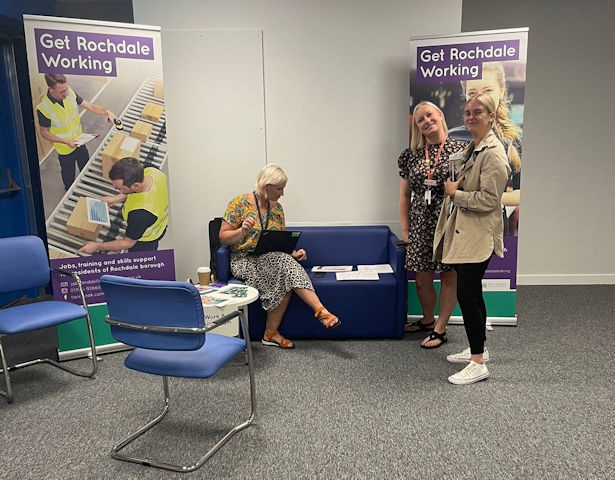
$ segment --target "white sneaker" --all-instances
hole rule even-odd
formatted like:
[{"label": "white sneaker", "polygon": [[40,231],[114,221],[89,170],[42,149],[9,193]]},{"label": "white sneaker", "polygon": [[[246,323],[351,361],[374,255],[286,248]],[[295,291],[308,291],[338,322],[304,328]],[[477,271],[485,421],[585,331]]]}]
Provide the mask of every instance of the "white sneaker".
[{"label": "white sneaker", "polygon": [[474,383],[482,380],[487,378],[489,375],[487,368],[484,364],[479,364],[470,360],[470,363],[462,370],[448,377],[448,382],[458,385],[462,385]]},{"label": "white sneaker", "polygon": [[[452,363],[466,363],[470,362],[471,353],[469,346],[468,348],[459,353],[450,355],[447,356],[447,360]],[[489,353],[486,348],[483,353],[483,361],[488,363],[489,359]]]}]

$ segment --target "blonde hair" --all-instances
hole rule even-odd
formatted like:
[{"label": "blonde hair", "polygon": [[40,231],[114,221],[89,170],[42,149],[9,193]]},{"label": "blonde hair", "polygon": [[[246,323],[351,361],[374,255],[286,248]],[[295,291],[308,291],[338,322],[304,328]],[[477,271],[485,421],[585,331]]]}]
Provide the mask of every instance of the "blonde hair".
[{"label": "blonde hair", "polygon": [[484,106],[488,113],[495,113],[496,108],[494,99],[490,95],[486,94],[480,94],[473,96],[464,103],[464,109],[469,103],[473,101],[477,101]]},{"label": "blonde hair", "polygon": [[254,188],[257,193],[267,198],[266,189],[267,185],[280,185],[287,182],[287,176],[280,166],[272,163],[269,163],[258,173],[256,182]]},{"label": "blonde hair", "polygon": [[[508,92],[504,68],[502,62],[485,62],[483,65],[483,75],[486,71],[495,73],[497,81],[502,92],[499,104],[495,112],[496,116],[496,120],[494,124],[494,129],[499,138],[505,143],[509,162],[513,172],[518,173],[521,169],[521,160],[518,149],[513,143],[521,139],[521,130],[510,118],[510,113],[511,97]],[[467,81],[461,81],[463,96],[467,99],[466,91]]]},{"label": "blonde hair", "polygon": [[425,143],[425,137],[421,132],[415,120],[415,114],[418,108],[425,105],[429,106],[433,108],[440,114],[442,122],[442,128],[445,136],[448,136],[448,128],[442,110],[430,101],[420,101],[414,108],[412,114],[412,129],[411,136],[410,149],[414,152],[423,148]]}]

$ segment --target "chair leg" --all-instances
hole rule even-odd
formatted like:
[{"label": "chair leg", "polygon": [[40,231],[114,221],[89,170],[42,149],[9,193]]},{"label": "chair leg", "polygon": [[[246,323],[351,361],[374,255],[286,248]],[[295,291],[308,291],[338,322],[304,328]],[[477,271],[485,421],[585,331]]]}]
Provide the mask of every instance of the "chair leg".
[{"label": "chair leg", "polygon": [[5,397],[8,403],[13,403],[13,398],[12,389],[10,379],[9,368],[7,364],[2,344],[2,340],[0,337],[0,357],[2,365],[2,370],[4,374],[5,381],[6,391],[0,389],[0,395]]},{"label": "chair leg", "polygon": [[162,411],[159,415],[114,447],[111,452],[111,457],[121,460],[137,463],[148,466],[159,466],[159,468],[166,468],[171,470],[182,471],[157,465],[157,463],[162,463],[167,464],[163,462],[156,462],[155,460],[132,457],[119,453],[124,448],[136,439],[156,425],[165,417],[169,410],[169,396],[168,377],[162,377],[163,381],[163,387],[165,400],[165,404]]},{"label": "chair leg", "polygon": [[0,390],[0,396],[6,397],[8,403],[12,403],[14,397],[12,393],[9,371],[13,371],[30,366],[43,363],[47,363],[74,375],[89,378],[93,377],[97,372],[98,368],[93,330],[89,311],[86,315],[86,321],[88,330],[91,354],[91,367],[84,371],[73,368],[48,358],[41,358],[32,360],[15,365],[9,366],[7,365],[5,356],[2,347],[0,338],[0,353],[2,365],[2,370],[4,374],[6,387],[6,391]]},{"label": "chair leg", "polygon": [[[246,340],[246,352],[248,361],[251,407],[250,415],[247,420],[235,426],[222,438],[203,456],[194,465],[180,465],[152,459],[133,457],[120,453],[120,451],[136,439],[160,422],[169,411],[169,397],[168,378],[163,376],[163,385],[165,400],[165,404],[161,413],[156,417],[116,446],[112,449],[111,456],[116,459],[140,464],[177,472],[185,473],[194,471],[198,469],[218,451],[234,434],[247,427],[253,422],[256,412],[256,397],[254,371],[254,367],[250,341]],[[245,327],[247,327],[245,318],[240,313],[240,318]]]},{"label": "chair leg", "polygon": [[91,369],[84,371],[78,370],[67,366],[50,359],[44,359],[43,361],[51,364],[74,375],[85,377],[92,377],[97,373],[98,365],[97,363],[96,348],[91,318],[84,298],[84,307],[87,313],[85,318],[90,345],[91,363]]}]

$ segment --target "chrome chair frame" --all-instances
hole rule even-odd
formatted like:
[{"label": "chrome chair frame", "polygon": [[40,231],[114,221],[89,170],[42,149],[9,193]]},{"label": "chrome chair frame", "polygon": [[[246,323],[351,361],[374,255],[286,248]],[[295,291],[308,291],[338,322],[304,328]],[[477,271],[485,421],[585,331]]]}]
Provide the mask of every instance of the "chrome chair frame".
[{"label": "chrome chair frame", "polygon": [[90,344],[91,369],[84,371],[67,366],[49,358],[40,358],[14,365],[8,365],[5,355],[2,343],[2,338],[10,335],[4,334],[0,334],[0,359],[2,366],[0,373],[3,373],[6,390],[0,389],[0,395],[6,398],[7,403],[12,403],[14,398],[11,382],[10,373],[19,369],[38,364],[45,363],[52,365],[67,372],[77,376],[91,378],[96,374],[98,369],[92,324],[80,277],[75,273],[63,270],[50,268],[50,272],[55,272],[63,275],[72,277],[76,282],[78,287],[82,306],[86,313],[84,316],[87,326]]},{"label": "chrome chair frame", "polygon": [[[163,376],[164,406],[160,414],[114,447],[111,452],[111,456],[116,459],[182,473],[192,472],[198,469],[218,451],[236,433],[247,427],[253,422],[256,412],[256,397],[253,358],[249,339],[246,342],[246,349],[250,388],[251,410],[248,419],[236,425],[231,429],[193,465],[182,465],[149,458],[134,457],[119,452],[135,440],[158,424],[166,416],[170,409],[170,398],[168,380],[169,376]],[[107,315],[104,321],[113,326],[151,332],[186,334],[201,334],[211,331],[234,318],[239,316],[243,331],[248,332],[247,320],[241,311],[237,310],[216,320],[209,326],[196,328],[176,327],[150,326],[115,320]]]}]

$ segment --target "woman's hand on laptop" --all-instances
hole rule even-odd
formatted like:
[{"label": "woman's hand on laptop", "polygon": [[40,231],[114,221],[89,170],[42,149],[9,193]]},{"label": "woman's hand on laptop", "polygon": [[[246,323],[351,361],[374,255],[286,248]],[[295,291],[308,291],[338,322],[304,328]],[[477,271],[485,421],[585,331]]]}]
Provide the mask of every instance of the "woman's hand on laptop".
[{"label": "woman's hand on laptop", "polygon": [[306,250],[300,249],[299,250],[293,251],[292,256],[295,260],[299,261],[303,261],[307,259],[307,255],[305,251]]}]

